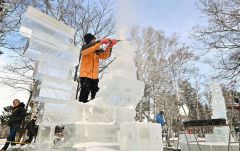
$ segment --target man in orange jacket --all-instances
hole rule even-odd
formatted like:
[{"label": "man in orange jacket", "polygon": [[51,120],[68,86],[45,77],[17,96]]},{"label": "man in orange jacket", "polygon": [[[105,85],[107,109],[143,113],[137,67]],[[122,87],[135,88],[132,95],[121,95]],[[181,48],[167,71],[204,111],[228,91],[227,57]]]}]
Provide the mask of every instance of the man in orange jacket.
[{"label": "man in orange jacket", "polygon": [[[99,59],[106,59],[110,57],[112,48],[117,42],[117,40],[113,39],[105,38],[97,42],[95,36],[90,33],[89,33],[85,35],[84,36],[85,46],[84,44],[81,51],[82,59],[80,69],[80,79],[81,89],[79,99],[80,102],[87,103],[88,101],[88,97],[91,91],[91,100],[94,99],[99,89],[98,85],[99,79],[98,80],[99,66]],[[104,45],[103,44],[107,45],[106,49],[104,50],[100,49],[100,45]]]}]

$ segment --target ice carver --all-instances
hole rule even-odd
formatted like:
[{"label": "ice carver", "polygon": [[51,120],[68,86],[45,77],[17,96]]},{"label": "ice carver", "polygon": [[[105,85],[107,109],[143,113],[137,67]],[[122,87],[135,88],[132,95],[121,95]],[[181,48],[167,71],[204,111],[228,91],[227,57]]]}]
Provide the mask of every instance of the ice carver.
[{"label": "ice carver", "polygon": [[[98,80],[99,66],[99,59],[106,59],[110,57],[112,48],[118,41],[114,39],[105,38],[101,40],[97,41],[96,40],[95,36],[90,33],[84,35],[84,39],[85,43],[82,48],[81,51],[82,58],[80,68],[80,80],[81,88],[79,97],[79,101],[85,103],[89,102],[88,97],[91,91],[91,100],[94,99],[99,89],[98,85],[99,79]],[[102,46],[103,44],[107,45],[106,50],[100,49],[101,44]]]},{"label": "ice carver", "polygon": [[6,151],[10,144],[11,142],[11,145],[15,145],[15,140],[16,132],[19,130],[22,123],[25,118],[26,115],[25,104],[21,102],[20,104],[20,100],[16,99],[14,99],[13,104],[12,113],[8,121],[8,125],[10,126],[10,131],[7,137],[7,140],[4,146],[0,151]]}]

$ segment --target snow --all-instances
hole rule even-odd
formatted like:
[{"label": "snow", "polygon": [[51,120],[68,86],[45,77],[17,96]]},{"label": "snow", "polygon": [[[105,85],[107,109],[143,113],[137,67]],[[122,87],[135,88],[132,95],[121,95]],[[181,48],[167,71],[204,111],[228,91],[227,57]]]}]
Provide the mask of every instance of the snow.
[{"label": "snow", "polygon": [[6,139],[0,139],[0,149],[3,147],[6,141]]}]

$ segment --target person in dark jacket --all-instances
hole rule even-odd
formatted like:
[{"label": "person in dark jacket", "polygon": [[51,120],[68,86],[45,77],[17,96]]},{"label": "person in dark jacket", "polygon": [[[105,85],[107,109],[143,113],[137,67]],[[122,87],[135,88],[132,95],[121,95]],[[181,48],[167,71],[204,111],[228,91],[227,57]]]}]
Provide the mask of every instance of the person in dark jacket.
[{"label": "person in dark jacket", "polygon": [[15,145],[14,141],[15,141],[16,132],[19,130],[22,123],[25,118],[26,115],[25,104],[21,102],[20,104],[20,100],[16,99],[14,99],[13,104],[12,114],[11,115],[8,121],[8,124],[10,128],[10,131],[8,135],[7,140],[4,146],[0,151],[6,151],[10,144],[11,142],[11,145]]},{"label": "person in dark jacket", "polygon": [[38,130],[38,126],[34,123],[36,123],[36,117],[33,117],[31,121],[28,122],[26,126],[28,138],[25,142],[26,143],[31,143],[34,137],[35,137],[35,140],[37,135]]},{"label": "person in dark jacket", "polygon": [[[90,33],[89,33],[85,35],[84,36],[85,46],[84,44],[81,51],[82,59],[80,69],[80,79],[81,89],[79,99],[80,102],[86,103],[89,102],[88,97],[91,91],[91,99],[92,101],[95,97],[99,89],[98,85],[99,79],[98,80],[99,66],[99,60],[101,59],[105,59],[109,58],[111,54],[111,50],[114,45],[117,44],[117,40],[113,39],[105,38],[97,42],[95,36]],[[100,49],[100,45],[104,45],[103,44],[107,45],[106,50]]]}]

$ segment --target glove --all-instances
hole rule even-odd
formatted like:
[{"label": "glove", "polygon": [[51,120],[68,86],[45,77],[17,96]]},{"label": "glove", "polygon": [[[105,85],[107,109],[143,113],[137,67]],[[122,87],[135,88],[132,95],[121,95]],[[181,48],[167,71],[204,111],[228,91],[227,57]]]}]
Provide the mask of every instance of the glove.
[{"label": "glove", "polygon": [[109,47],[111,48],[118,43],[118,40],[114,39],[110,39],[110,42]]},{"label": "glove", "polygon": [[118,42],[119,41],[115,39],[111,39],[111,43],[109,43],[113,46],[117,44]]},{"label": "glove", "polygon": [[110,39],[109,38],[105,38],[101,40],[100,42],[101,46],[103,44],[109,44],[110,43]]}]

